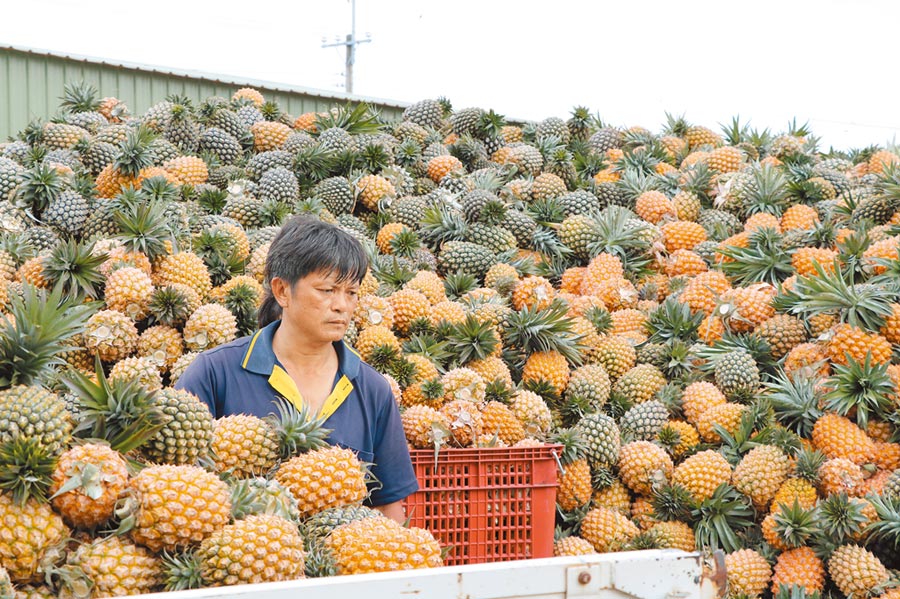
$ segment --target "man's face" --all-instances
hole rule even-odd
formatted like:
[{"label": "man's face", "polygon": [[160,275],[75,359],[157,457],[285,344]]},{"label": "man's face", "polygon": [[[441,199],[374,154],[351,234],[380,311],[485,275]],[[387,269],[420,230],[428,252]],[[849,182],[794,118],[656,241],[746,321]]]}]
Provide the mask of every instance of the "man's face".
[{"label": "man's face", "polygon": [[354,281],[339,281],[336,273],[314,272],[297,281],[289,292],[287,303],[283,308],[283,319],[290,322],[294,329],[301,332],[311,340],[324,341],[337,341],[343,338],[358,301],[359,284]]}]

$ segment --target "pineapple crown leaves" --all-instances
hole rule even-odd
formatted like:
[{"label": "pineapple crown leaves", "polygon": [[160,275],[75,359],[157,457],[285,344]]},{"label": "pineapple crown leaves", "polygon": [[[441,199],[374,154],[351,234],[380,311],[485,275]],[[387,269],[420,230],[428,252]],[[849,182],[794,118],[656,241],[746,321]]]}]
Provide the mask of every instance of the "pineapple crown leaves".
[{"label": "pineapple crown leaves", "polygon": [[89,298],[94,299],[100,297],[100,290],[104,281],[104,277],[99,268],[107,258],[107,254],[93,251],[94,243],[84,245],[71,238],[57,244],[44,262],[44,275],[52,285],[59,285],[67,296],[79,301]]},{"label": "pineapple crown leaves", "polygon": [[241,479],[230,482],[232,509],[232,516],[235,521],[250,515],[259,514],[277,515],[298,525],[301,518],[297,508],[297,502],[288,489],[276,481],[259,477],[248,479]]},{"label": "pineapple crown leaves", "polygon": [[12,493],[13,501],[20,506],[32,498],[42,503],[47,501],[47,494],[58,458],[42,445],[38,437],[17,436],[0,442],[0,490]]},{"label": "pineapple crown leaves", "polygon": [[740,550],[743,546],[738,533],[755,526],[755,512],[748,498],[726,483],[717,487],[712,496],[691,510],[691,518],[695,523],[695,535],[698,546],[707,547],[713,550],[721,548],[727,552]]},{"label": "pineapple crown leaves", "polygon": [[865,531],[871,542],[884,542],[895,549],[900,549],[900,496],[893,494],[884,494],[880,495],[869,495],[867,499],[874,509],[877,515],[877,520],[866,527]]},{"label": "pineapple crown leaves", "polygon": [[304,147],[294,154],[291,165],[291,169],[300,181],[310,180],[314,182],[319,182],[329,177],[335,169],[337,161],[336,153],[320,146],[318,143]]},{"label": "pineapple crown leaves", "polygon": [[494,139],[500,137],[501,130],[506,124],[505,116],[497,113],[492,109],[481,113],[472,129],[472,133],[479,139],[484,140]]},{"label": "pineapple crown leaves", "polygon": [[767,389],[766,396],[771,404],[778,422],[802,437],[809,438],[816,420],[824,413],[819,406],[822,399],[822,393],[811,373],[795,373],[790,377],[780,368],[765,385]]},{"label": "pineapple crown leaves", "polygon": [[36,219],[48,206],[60,196],[66,186],[66,181],[52,165],[40,161],[23,174],[21,182],[13,193],[13,203],[18,207],[26,209]]},{"label": "pineapple crown leaves", "polygon": [[775,532],[788,547],[793,548],[807,545],[812,538],[822,532],[820,525],[822,521],[820,510],[816,507],[806,509],[800,506],[799,501],[795,498],[792,505],[779,504],[778,509],[773,509],[774,523]]},{"label": "pineapple crown leaves", "polygon": [[819,479],[818,473],[821,466],[828,458],[824,453],[816,449],[811,450],[804,448],[797,452],[794,471],[797,476],[817,486]]},{"label": "pineapple crown leaves", "polygon": [[322,427],[326,418],[312,416],[309,412],[308,405],[304,403],[300,410],[288,403],[283,401],[277,404],[278,414],[269,415],[269,423],[275,428],[279,441],[279,451],[282,459],[286,459],[327,446],[327,437],[333,430]]},{"label": "pineapple crown leaves", "polygon": [[691,125],[687,120],[685,114],[682,114],[677,116],[673,115],[668,112],[665,112],[666,122],[663,126],[663,133],[666,135],[670,135],[678,137],[684,137],[684,136]]},{"label": "pineapple crown leaves", "polygon": [[481,360],[491,355],[497,348],[500,343],[495,327],[489,322],[481,322],[473,314],[467,314],[463,321],[453,325],[450,333],[447,339],[458,364],[464,364],[474,360]]},{"label": "pineapple crown leaves", "polygon": [[768,164],[762,164],[751,170],[751,175],[749,183],[740,194],[745,214],[749,216],[758,213],[766,213],[780,216],[789,198],[787,177],[782,170]]},{"label": "pineapple crown leaves", "polygon": [[424,356],[434,363],[439,372],[445,370],[444,365],[453,355],[448,348],[448,343],[444,340],[429,334],[418,334],[412,336],[402,343],[402,351],[404,355],[417,354]]},{"label": "pineapple crown leaves", "polygon": [[316,131],[322,132],[335,127],[343,129],[351,134],[375,133],[381,130],[382,125],[379,120],[379,112],[364,102],[355,105],[348,103],[347,105],[317,115],[315,121]]},{"label": "pineapple crown leaves", "polygon": [[61,99],[61,108],[68,112],[75,113],[96,111],[100,106],[100,102],[97,97],[99,92],[94,85],[80,81],[71,83],[64,85],[64,93]]},{"label": "pineapple crown leaves", "polygon": [[771,347],[768,341],[756,333],[736,334],[726,330],[720,339],[710,348],[705,347],[701,348],[699,354],[714,362],[718,353],[722,355],[736,351],[747,351],[756,363],[762,377],[767,378],[776,366],[776,361],[771,354]]},{"label": "pineapple crown leaves", "polygon": [[773,430],[771,426],[773,417],[770,405],[766,398],[761,398],[752,404],[742,414],[737,430],[732,434],[719,424],[714,424],[713,429],[722,440],[721,453],[732,465],[736,465],[750,450],[757,446],[768,444],[772,435]]},{"label": "pineapple crown leaves", "polygon": [[871,353],[867,352],[865,359],[861,364],[847,353],[847,365],[835,363],[833,375],[827,379],[826,384],[830,391],[823,396],[825,410],[833,411],[844,417],[852,411],[856,413],[856,421],[861,427],[865,428],[871,415],[884,417],[895,410],[893,398],[897,390],[892,378],[887,371],[888,364],[871,364]]},{"label": "pineapple crown leaves", "polygon": [[668,298],[662,304],[651,313],[645,325],[645,329],[649,335],[648,342],[655,343],[665,343],[673,339],[680,339],[689,343],[695,341],[697,337],[697,332],[703,320],[703,313],[692,313],[689,306],[673,298]]},{"label": "pineapple crown leaves", "polygon": [[95,357],[95,381],[76,370],[70,370],[62,377],[62,381],[78,398],[81,420],[74,432],[79,436],[104,440],[117,452],[126,453],[138,448],[151,439],[165,426],[166,416],[155,402],[156,392],[147,390],[137,379],[111,381],[106,378],[100,359]]},{"label": "pineapple crown leaves", "polygon": [[790,254],[783,248],[781,237],[773,228],[761,228],[750,234],[748,241],[748,247],[726,246],[716,249],[717,253],[732,259],[732,261],[720,263],[721,270],[733,280],[739,284],[747,284],[763,282],[777,285],[793,274]]},{"label": "pineapple crown leaves", "polygon": [[749,129],[749,121],[746,123],[741,123],[739,115],[735,115],[732,119],[730,123],[726,124],[720,123],[720,128],[723,133],[725,141],[729,145],[735,146],[740,143],[746,141]]},{"label": "pineapple crown leaves", "polygon": [[790,584],[780,583],[777,590],[774,594],[774,599],[821,599],[821,594],[818,590],[808,591],[806,587],[800,584]]},{"label": "pineapple crown leaves", "polygon": [[123,201],[114,213],[114,217],[121,232],[116,238],[122,242],[128,251],[144,253],[151,261],[168,252],[165,241],[169,241],[177,248],[177,241],[167,219],[166,212],[167,203],[163,200],[143,200],[138,196],[132,201]]},{"label": "pineapple crown leaves", "polygon": [[463,241],[467,237],[468,226],[461,211],[446,204],[435,204],[427,209],[421,221],[419,231],[421,238],[434,250],[438,250],[443,243],[450,241]]},{"label": "pineapple crown leaves", "polygon": [[827,546],[837,546],[853,541],[853,537],[863,531],[868,520],[863,511],[865,504],[861,499],[851,498],[844,492],[832,494],[818,502],[816,509],[815,519],[818,525],[817,544],[827,543]]},{"label": "pineapple crown leaves", "polygon": [[69,349],[67,341],[75,335],[83,331],[86,322],[97,306],[81,303],[66,296],[61,286],[56,286],[50,293],[25,284],[21,298],[17,293],[9,298],[9,314],[13,317],[0,316],[0,390],[16,385],[28,385],[40,382],[52,371],[53,367],[63,363],[59,354]]},{"label": "pineapple crown leaves", "polygon": [[899,294],[896,290],[883,288],[877,285],[856,285],[847,281],[836,260],[833,271],[826,271],[819,263],[813,263],[816,275],[799,277],[791,291],[783,292],[776,296],[772,303],[776,311],[789,313],[805,318],[819,313],[838,312],[841,322],[869,330],[878,330],[883,326],[885,317],[892,313],[892,303],[896,302]]},{"label": "pineapple crown leaves", "polygon": [[190,315],[190,308],[189,299],[181,289],[169,285],[165,285],[155,289],[150,299],[149,308],[155,322],[170,326],[177,326],[184,323]]},{"label": "pineapple crown leaves", "polygon": [[604,252],[617,256],[622,260],[626,270],[632,269],[649,260],[646,254],[651,249],[652,245],[650,238],[653,228],[644,222],[637,219],[633,212],[620,206],[609,206],[594,217],[596,224],[594,231],[595,238],[589,245],[588,251],[592,257]]},{"label": "pineapple crown leaves", "polygon": [[651,503],[657,518],[662,521],[675,521],[690,522],[694,511],[699,507],[691,492],[682,485],[675,483],[664,483],[651,488]]},{"label": "pineapple crown leaves", "polygon": [[128,132],[126,139],[121,142],[118,147],[118,152],[113,164],[120,173],[136,178],[142,169],[152,166],[155,162],[157,157],[151,145],[156,136],[154,132],[146,126],[142,125]]},{"label": "pineapple crown leaves", "polygon": [[567,316],[567,308],[562,302],[554,300],[548,308],[542,310],[534,306],[510,313],[505,324],[504,332],[506,344],[516,348],[527,356],[535,352],[558,351],[572,364],[581,365],[583,347],[580,342],[582,337],[572,332],[571,324]]},{"label": "pineapple crown leaves", "polygon": [[171,553],[164,551],[162,555],[162,563],[164,574],[164,589],[168,592],[203,588],[201,560],[197,554],[198,548],[193,548],[180,553]]}]

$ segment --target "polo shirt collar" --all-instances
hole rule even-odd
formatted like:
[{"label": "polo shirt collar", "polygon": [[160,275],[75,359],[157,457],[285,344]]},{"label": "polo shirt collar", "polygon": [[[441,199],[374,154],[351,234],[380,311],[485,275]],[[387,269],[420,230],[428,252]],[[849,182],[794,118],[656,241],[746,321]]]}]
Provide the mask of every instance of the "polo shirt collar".
[{"label": "polo shirt collar", "polygon": [[[255,332],[251,339],[241,363],[244,369],[257,374],[268,376],[272,374],[276,361],[276,357],[272,348],[272,342],[276,330],[282,321],[278,320]],[[333,343],[339,362],[338,371],[350,379],[355,379],[359,373],[361,360],[360,356],[354,349],[347,345],[345,341],[341,340]]]}]

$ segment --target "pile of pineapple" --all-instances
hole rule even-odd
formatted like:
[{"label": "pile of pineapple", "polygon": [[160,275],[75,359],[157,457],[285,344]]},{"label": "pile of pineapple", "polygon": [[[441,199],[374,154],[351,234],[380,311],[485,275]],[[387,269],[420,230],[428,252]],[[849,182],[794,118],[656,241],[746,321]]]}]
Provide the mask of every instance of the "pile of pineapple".
[{"label": "pile of pineapple", "polygon": [[[418,101],[391,123],[362,103],[293,117],[250,88],[198,103],[172,96],[139,115],[81,83],[66,87],[57,118],[29,124],[14,141],[0,145],[0,457],[0,561],[18,596],[95,596],[438,565],[441,549],[427,531],[403,528],[362,506],[368,475],[353,453],[327,446],[320,420],[288,409],[268,420],[240,415],[213,421],[202,402],[171,387],[196,354],[253,331],[268,246],[286,218],[297,213],[337,224],[362,242],[372,258],[347,339],[392,385],[410,447],[445,452],[461,447],[560,445],[556,554],[565,555],[658,547],[726,551],[730,597],[894,596],[900,559],[900,351],[900,154],[879,147],[823,154],[809,129],[793,122],[784,133],[753,130],[736,119],[719,133],[670,115],[661,132],[609,126],[580,106],[568,118],[513,125],[491,109],[454,109],[446,99]],[[0,598],[14,592],[0,581]]]}]

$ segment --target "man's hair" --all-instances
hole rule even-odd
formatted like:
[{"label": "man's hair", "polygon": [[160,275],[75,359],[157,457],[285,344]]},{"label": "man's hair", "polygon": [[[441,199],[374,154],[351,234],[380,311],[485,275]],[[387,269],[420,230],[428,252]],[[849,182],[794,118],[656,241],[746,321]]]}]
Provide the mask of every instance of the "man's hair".
[{"label": "man's hair", "polygon": [[264,272],[266,295],[258,312],[258,324],[261,328],[281,318],[281,308],[272,294],[270,284],[273,278],[281,278],[291,287],[299,280],[313,273],[335,274],[339,282],[361,282],[367,272],[368,260],[365,250],[356,239],[338,227],[310,217],[296,216],[286,221],[271,243],[267,256]]}]

